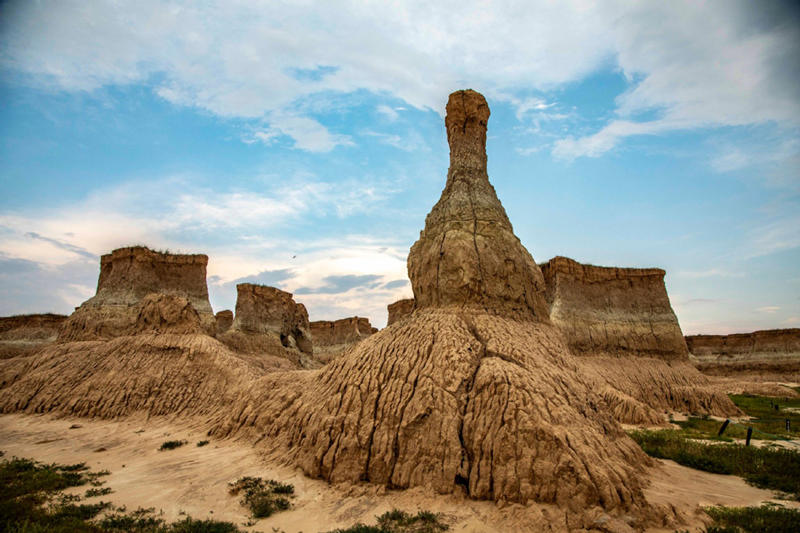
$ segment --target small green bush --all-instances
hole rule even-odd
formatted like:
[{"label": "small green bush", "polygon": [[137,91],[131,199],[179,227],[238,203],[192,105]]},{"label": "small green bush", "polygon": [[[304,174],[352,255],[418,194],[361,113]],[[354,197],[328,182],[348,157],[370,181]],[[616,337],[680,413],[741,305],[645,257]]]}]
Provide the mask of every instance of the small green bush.
[{"label": "small green bush", "polygon": [[160,445],[159,451],[172,450],[187,444],[187,441],[183,440],[174,440],[170,441],[166,441]]},{"label": "small green bush", "polygon": [[209,444],[209,441],[207,440],[201,440],[203,441],[199,441],[196,445],[197,447],[201,447],[205,446]]},{"label": "small green bush", "polygon": [[345,529],[338,529],[329,533],[440,533],[448,530],[449,526],[440,522],[439,515],[428,511],[421,511],[414,515],[398,509],[395,509],[377,517],[377,526],[370,526],[359,523]]},{"label": "small green bush", "polygon": [[294,497],[294,485],[282,483],[274,480],[266,480],[256,477],[245,476],[234,482],[229,484],[229,494],[234,495],[242,494],[241,504],[250,509],[253,518],[262,518],[270,516],[275,513],[290,508],[291,503],[287,497]]}]

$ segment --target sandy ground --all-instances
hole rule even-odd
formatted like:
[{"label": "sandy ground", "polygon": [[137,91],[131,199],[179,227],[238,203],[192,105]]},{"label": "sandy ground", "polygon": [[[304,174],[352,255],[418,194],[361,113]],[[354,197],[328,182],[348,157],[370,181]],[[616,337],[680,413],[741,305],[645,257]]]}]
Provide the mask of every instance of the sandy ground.
[{"label": "sandy ground", "polygon": [[[94,470],[107,469],[112,473],[103,479],[115,492],[99,498],[130,509],[153,507],[171,522],[185,515],[230,521],[242,526],[248,522],[248,514],[235,497],[228,494],[226,484],[246,474],[293,483],[297,495],[290,510],[259,521],[248,529],[252,531],[319,532],[352,525],[357,522],[375,523],[375,516],[394,508],[413,512],[424,509],[443,514],[452,531],[470,533],[501,531],[542,531],[563,529],[564,512],[551,505],[504,505],[470,500],[459,495],[442,496],[423,489],[392,491],[370,485],[332,486],[322,481],[309,479],[298,470],[266,462],[249,446],[229,440],[213,440],[206,446],[197,448],[196,443],[206,439],[200,424],[172,423],[162,419],[129,418],[121,421],[102,421],[13,414],[0,416],[0,448],[9,456],[27,457],[46,462],[70,463],[85,462]],[[772,500],[773,493],[746,485],[740,478],[706,473],[683,467],[669,461],[660,461],[650,472],[651,483],[645,494],[651,502],[672,505],[686,521],[679,529],[702,530],[704,516],[697,507],[707,505],[749,506]],[[188,440],[188,445],[170,451],[157,451],[165,440]],[[780,502],[790,506],[798,506],[797,502]],[[88,487],[81,487],[74,492],[81,493]],[[675,531],[674,526],[661,531]]]}]

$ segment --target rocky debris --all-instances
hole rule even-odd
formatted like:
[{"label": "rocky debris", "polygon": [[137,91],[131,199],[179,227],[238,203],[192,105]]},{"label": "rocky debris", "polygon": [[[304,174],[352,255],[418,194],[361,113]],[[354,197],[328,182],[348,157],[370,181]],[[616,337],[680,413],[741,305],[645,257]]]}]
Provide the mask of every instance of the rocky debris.
[{"label": "rocky debris", "polygon": [[491,313],[548,322],[548,311],[545,299],[545,286],[541,271],[514,233],[510,222],[488,179],[485,147],[487,123],[490,113],[485,99],[475,91],[467,90],[452,94],[446,107],[447,115],[445,121],[450,149],[450,165],[445,186],[440,199],[428,215],[419,239],[412,247],[408,259],[408,269],[417,308],[452,306],[479,308]]},{"label": "rocky debris", "polygon": [[542,272],[516,237],[486,175],[485,137],[489,111],[483,96],[473,91],[460,91],[449,96],[446,121],[451,149],[451,165],[446,186],[408,258],[408,269],[418,306],[410,316],[367,338],[317,372],[297,375],[288,386],[285,375],[267,374],[217,420],[212,431],[215,435],[247,434],[290,456],[307,474],[332,481],[367,481],[395,488],[429,486],[441,493],[464,491],[469,497],[501,501],[554,503],[567,512],[573,528],[591,527],[592,520],[604,512],[644,519],[653,512],[644,499],[640,479],[648,458],[614,421],[604,400],[592,391],[598,382],[581,373],[560,332],[548,321]]},{"label": "rocky debris", "polygon": [[30,314],[5,317],[0,317],[0,359],[30,355],[42,347],[55,341],[60,327],[68,316],[55,314]]},{"label": "rocky debris", "polygon": [[759,375],[766,379],[796,381],[800,381],[800,328],[755,331],[751,333],[724,335],[694,335],[685,337],[690,353],[690,358],[697,368],[707,374],[727,376],[745,375]]},{"label": "rocky debris", "polygon": [[117,249],[101,257],[101,266],[96,295],[82,304],[64,323],[58,338],[59,342],[105,339],[134,333],[144,299],[150,294],[160,294],[180,297],[186,299],[198,313],[204,330],[213,334],[215,327],[215,319],[209,302],[206,281],[206,268],[209,257],[200,254],[188,255],[157,252],[141,246]]},{"label": "rocky debris", "polygon": [[315,321],[310,323],[310,330],[313,341],[314,356],[323,363],[327,363],[355,344],[378,331],[370,325],[369,319],[355,316],[333,321]]},{"label": "rocky debris", "polygon": [[411,299],[401,299],[387,306],[388,312],[388,317],[387,326],[391,325],[394,323],[411,314],[414,308],[415,301],[412,297]]},{"label": "rocky debris", "polygon": [[215,317],[216,321],[216,333],[223,333],[229,330],[233,324],[234,316],[233,312],[230,310],[223,310],[216,313]]},{"label": "rocky debris", "polygon": [[677,318],[672,309],[663,279],[666,271],[655,268],[625,268],[585,265],[565,257],[556,257],[541,265],[547,289],[546,295],[551,321],[562,331],[572,353],[579,356],[578,364],[590,374],[599,376],[604,383],[598,389],[612,407],[615,416],[620,422],[640,424],[656,424],[665,422],[664,413],[670,411],[711,414],[726,416],[740,413],[725,395],[711,390],[710,383],[688,363],[688,352]]},{"label": "rocky debris", "polygon": [[663,279],[666,271],[655,268],[631,268],[603,267],[582,264],[565,257],[556,257],[541,266],[547,286],[547,301],[550,308],[550,318],[564,333],[571,350],[576,354],[651,357],[667,360],[685,360],[688,352],[677,318],[671,307]]}]

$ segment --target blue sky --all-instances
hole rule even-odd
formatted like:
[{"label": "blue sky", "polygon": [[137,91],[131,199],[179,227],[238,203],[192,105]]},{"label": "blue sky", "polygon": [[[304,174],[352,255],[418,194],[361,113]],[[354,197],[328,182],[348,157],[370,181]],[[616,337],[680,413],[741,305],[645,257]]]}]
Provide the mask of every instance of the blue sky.
[{"label": "blue sky", "polygon": [[725,333],[800,325],[800,19],[793,3],[713,2],[419,2],[157,2],[147,0],[124,6],[111,2],[5,2],[0,14],[0,314],[71,310],[94,293],[100,254],[130,244],[209,255],[209,289],[214,310],[234,307],[236,282],[255,281],[292,291],[316,320],[360,315],[384,326],[387,303],[411,295],[404,259],[444,185],[448,161],[443,114],[448,93],[467,86],[485,93],[491,108],[488,147],[490,177],[523,243],[540,263],[558,254],[599,265],[663,267],[673,306],[686,333]]}]

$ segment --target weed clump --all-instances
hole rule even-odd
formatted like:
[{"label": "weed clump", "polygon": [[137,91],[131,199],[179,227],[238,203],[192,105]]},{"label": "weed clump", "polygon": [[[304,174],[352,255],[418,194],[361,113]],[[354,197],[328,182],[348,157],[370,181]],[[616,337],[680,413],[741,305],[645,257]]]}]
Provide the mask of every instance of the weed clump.
[{"label": "weed clump", "polygon": [[289,498],[294,496],[294,485],[283,483],[269,479],[265,480],[258,477],[245,476],[236,481],[229,484],[229,494],[234,495],[242,494],[241,504],[250,509],[254,518],[264,518],[283,510],[289,509],[291,505]]},{"label": "weed clump", "polygon": [[704,509],[706,513],[714,519],[715,523],[707,529],[708,533],[752,533],[768,531],[774,533],[791,533],[796,532],[800,521],[800,510],[784,508],[773,504],[766,504],[759,507],[709,507]]},{"label": "weed clump", "polygon": [[328,533],[440,533],[449,529],[449,526],[441,522],[438,514],[427,511],[419,511],[415,516],[399,509],[395,509],[377,517],[377,526],[370,526],[359,523],[348,528],[335,530]]},{"label": "weed clump", "polygon": [[196,446],[198,447],[202,447],[208,445],[210,441],[206,440],[202,440],[198,442],[197,442]]},{"label": "weed clump", "polygon": [[166,441],[160,445],[159,451],[163,451],[175,449],[184,445],[188,442],[184,440],[173,440],[171,441]]}]

